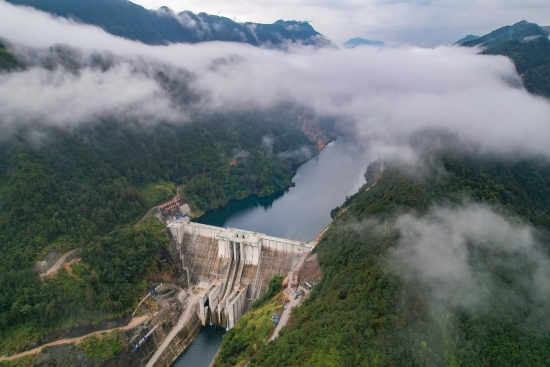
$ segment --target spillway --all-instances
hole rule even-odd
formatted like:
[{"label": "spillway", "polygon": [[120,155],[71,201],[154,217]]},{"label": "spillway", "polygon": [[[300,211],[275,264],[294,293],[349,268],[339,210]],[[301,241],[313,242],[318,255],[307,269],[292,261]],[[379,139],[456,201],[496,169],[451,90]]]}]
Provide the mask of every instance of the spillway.
[{"label": "spillway", "polygon": [[186,271],[190,283],[205,290],[199,300],[198,315],[203,325],[211,322],[228,329],[233,328],[240,318],[250,307],[253,301],[267,291],[269,280],[276,274],[284,276],[298,263],[300,257],[305,256],[313,249],[316,243],[312,241],[307,243],[274,237],[259,233],[239,229],[218,227],[191,222],[186,219],[181,219],[169,223],[167,227],[174,241],[174,252],[179,255],[182,268]]}]

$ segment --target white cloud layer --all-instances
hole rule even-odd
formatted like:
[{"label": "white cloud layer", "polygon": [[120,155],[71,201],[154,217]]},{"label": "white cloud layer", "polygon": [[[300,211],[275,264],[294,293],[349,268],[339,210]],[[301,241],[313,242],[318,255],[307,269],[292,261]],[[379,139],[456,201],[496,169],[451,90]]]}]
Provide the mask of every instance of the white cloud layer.
[{"label": "white cloud layer", "polygon": [[[386,144],[402,140],[417,129],[430,128],[445,129],[493,151],[550,154],[550,102],[546,99],[532,96],[519,87],[521,80],[508,58],[476,55],[477,50],[452,47],[425,49],[411,47],[397,48],[316,49],[305,47],[292,49],[287,53],[257,48],[248,45],[215,42],[192,45],[148,46],[112,36],[95,27],[80,25],[30,9],[15,7],[0,1],[0,35],[17,44],[46,49],[59,42],[81,49],[86,53],[106,50],[127,59],[159,60],[187,70],[194,74],[192,89],[208,92],[209,98],[202,99],[200,107],[209,110],[239,109],[251,106],[271,106],[282,101],[294,101],[313,108],[319,114],[340,115],[355,122],[357,136],[370,144],[376,141]],[[133,116],[160,113],[160,118],[168,118],[181,112],[171,108],[167,97],[153,80],[130,72],[122,65],[104,74],[92,71],[73,77],[33,69],[14,75],[3,75],[0,84],[0,117],[4,124],[19,123],[27,113],[35,120],[56,121],[62,124],[76,123],[110,111],[120,110]]]},{"label": "white cloud layer", "polygon": [[[419,282],[428,285],[434,302],[442,301],[448,304],[454,304],[466,310],[485,310],[492,301],[497,300],[507,307],[521,308],[526,293],[535,307],[545,307],[550,297],[550,261],[545,253],[536,242],[532,227],[519,223],[512,223],[487,206],[469,203],[457,207],[435,206],[425,215],[421,217],[406,214],[399,217],[395,223],[401,234],[398,246],[390,250],[391,268],[413,284]],[[511,288],[502,278],[504,274],[512,277],[514,284]]]},{"label": "white cloud layer", "polygon": [[8,130],[14,126],[25,124],[30,125],[71,126],[77,122],[84,123],[93,120],[115,116],[131,120],[145,122],[166,120],[175,121],[181,118],[171,106],[170,101],[157,83],[147,77],[133,73],[126,64],[104,72],[96,70],[85,69],[76,76],[63,70],[49,71],[45,69],[34,68],[22,73],[12,73],[0,75],[0,129]]}]

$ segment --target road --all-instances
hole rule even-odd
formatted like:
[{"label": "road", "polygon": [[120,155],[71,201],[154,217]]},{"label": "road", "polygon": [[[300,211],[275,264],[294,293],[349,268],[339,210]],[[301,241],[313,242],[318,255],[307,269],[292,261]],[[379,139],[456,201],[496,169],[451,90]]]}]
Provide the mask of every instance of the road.
[{"label": "road", "polygon": [[121,327],[116,328],[97,331],[79,337],[63,339],[58,340],[21,353],[16,354],[6,357],[4,356],[0,357],[0,362],[12,360],[20,358],[26,355],[31,355],[39,353],[43,348],[56,345],[66,344],[73,343],[77,344],[87,338],[91,336],[96,335],[103,333],[109,333],[116,330],[126,330],[131,329],[136,326],[148,320],[150,316],[143,316],[136,318],[132,319],[128,325]]},{"label": "road", "polygon": [[139,226],[150,214],[152,212],[158,207],[156,206],[153,207],[147,211],[148,212],[133,225],[135,227]]},{"label": "road", "polygon": [[290,301],[286,304],[286,308],[284,309],[279,321],[279,322],[274,331],[268,342],[273,340],[278,337],[279,332],[281,328],[285,326],[288,321],[291,311],[292,308],[300,305],[304,298],[304,295],[300,294],[297,299],[294,299],[294,295],[291,295]]},{"label": "road", "polygon": [[[153,207],[149,209],[145,215],[136,222],[133,226],[136,227],[140,225],[149,215],[152,212],[159,207],[157,206],[153,206]],[[175,200],[178,198],[180,189],[182,185],[178,185],[176,188],[176,193],[174,197],[170,200]]]},{"label": "road", "polygon": [[[115,330],[125,330],[130,329],[139,324],[149,319],[150,316],[142,316],[137,318],[133,318],[129,324],[123,327],[116,328],[97,331],[80,337],[63,339],[58,340],[27,351],[9,356],[0,356],[0,362],[17,359],[27,355],[37,354],[45,347],[64,344],[73,343],[77,344],[88,337],[106,332],[111,332]],[[164,349],[165,349],[169,342],[183,326],[191,314],[192,305],[198,300],[199,295],[195,295],[190,298],[188,303],[190,306],[185,310],[180,319],[176,328],[174,328],[157,351],[151,360],[151,361],[155,361]],[[79,250],[81,248],[77,248],[67,252],[60,257],[53,266],[52,266],[44,273],[40,274],[40,278],[50,276],[56,273],[59,268],[63,265],[67,257]],[[136,226],[142,223],[153,210],[155,210],[158,206],[154,206],[139,220],[133,225]],[[173,199],[174,201],[178,196],[181,185],[178,185],[176,189],[176,194]]]},{"label": "road", "polygon": [[79,250],[79,248],[77,248],[67,252],[60,257],[53,266],[48,269],[45,273],[40,274],[40,278],[47,277],[56,273],[59,268],[63,265],[67,257],[73,254]]},{"label": "road", "polygon": [[173,328],[163,342],[158,348],[154,355],[147,363],[146,367],[152,367],[156,362],[166,348],[177,334],[183,327],[189,319],[192,314],[195,310],[195,304],[199,299],[201,293],[197,293],[188,298],[187,307],[180,317],[178,323],[175,328]]}]

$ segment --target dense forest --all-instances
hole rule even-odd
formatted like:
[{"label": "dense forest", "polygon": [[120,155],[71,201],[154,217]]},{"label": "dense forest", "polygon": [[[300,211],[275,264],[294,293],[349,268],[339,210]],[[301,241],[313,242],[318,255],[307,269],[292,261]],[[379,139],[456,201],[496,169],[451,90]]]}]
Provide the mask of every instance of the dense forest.
[{"label": "dense forest", "polygon": [[504,55],[509,57],[514,63],[518,72],[523,78],[526,89],[532,93],[550,97],[550,40],[545,36],[540,36],[528,42],[524,42],[513,40],[500,43],[483,51],[484,54]]},{"label": "dense forest", "polygon": [[[385,162],[385,169],[375,185],[372,181],[347,200],[316,249],[324,277],[299,309],[293,311],[292,318],[276,340],[260,347],[241,346],[240,350],[249,352],[249,366],[545,366],[550,364],[550,310],[547,306],[550,296],[544,281],[536,282],[538,272],[546,274],[550,249],[550,214],[550,167],[545,159],[519,159],[448,148],[423,154],[425,165],[412,169],[395,162]],[[426,278],[426,269],[438,269],[442,274],[453,273],[454,264],[462,262],[473,274],[472,283],[439,283],[444,277]],[[425,240],[430,242],[429,262],[416,267],[414,252],[403,251],[405,238],[415,242],[428,230]],[[479,234],[467,236],[460,252],[451,253],[448,265],[439,270],[437,262],[446,260],[437,252],[452,247],[458,227],[469,233],[479,226]],[[521,249],[521,237],[515,236],[527,227],[537,245],[527,252]],[[239,335],[224,339],[223,351]],[[489,219],[499,218],[498,230],[494,230]],[[403,223],[417,223],[413,232]]]},{"label": "dense forest", "polygon": [[[101,317],[119,315],[130,310],[145,291],[147,276],[160,272],[177,273],[167,248],[168,239],[157,219],[149,219],[136,228],[132,225],[153,206],[174,196],[176,184],[198,213],[218,208],[230,200],[243,198],[255,194],[263,196],[288,188],[296,167],[305,158],[282,153],[308,148],[312,156],[317,153],[316,146],[302,131],[297,118],[305,112],[296,106],[283,105],[270,109],[195,116],[191,122],[178,124],[158,123],[147,125],[113,117],[68,128],[46,127],[22,127],[0,140],[0,249],[3,255],[0,264],[0,349],[12,353],[33,342],[53,327],[78,322],[94,321]],[[42,284],[34,267],[52,248],[62,253],[80,247],[81,264],[74,265],[70,273],[63,270]],[[9,70],[24,66],[2,47],[0,54],[3,68]],[[73,67],[77,64],[65,57],[65,62]]]},{"label": "dense forest", "polygon": [[508,56],[514,63],[518,72],[522,77],[526,88],[529,92],[543,96],[550,97],[550,41],[548,37],[548,31],[535,24],[523,21],[510,26],[506,26],[498,29],[482,37],[472,38],[467,38],[458,42],[462,46],[470,47],[479,46],[484,47],[483,54],[501,55]]},{"label": "dense forest", "polygon": [[5,70],[9,71],[15,69],[23,67],[22,63],[17,60],[10,51],[6,49],[6,46],[2,43],[0,41],[0,71]]}]

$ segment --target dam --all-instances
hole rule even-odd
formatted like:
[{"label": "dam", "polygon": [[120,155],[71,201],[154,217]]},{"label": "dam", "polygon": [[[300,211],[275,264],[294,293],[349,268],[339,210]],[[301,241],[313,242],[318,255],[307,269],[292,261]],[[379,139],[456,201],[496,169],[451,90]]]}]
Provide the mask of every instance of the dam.
[{"label": "dam", "polygon": [[233,328],[240,318],[250,307],[252,303],[267,291],[269,280],[275,275],[285,276],[299,261],[302,256],[306,256],[315,246],[315,241],[305,242],[279,238],[255,232],[226,227],[217,227],[188,221],[186,217],[169,223],[167,227],[174,241],[173,253],[179,254],[180,266],[187,275],[188,283],[204,290],[199,299],[197,312],[202,325],[212,324],[221,326],[227,329]]},{"label": "dam", "polygon": [[[292,180],[297,184],[284,193],[265,197],[250,197],[242,200],[232,201],[218,211],[208,212],[194,221],[210,226],[217,235],[228,227],[248,229],[247,233],[265,234],[283,239],[289,239],[295,242],[282,240],[278,242],[296,244],[298,249],[302,246],[301,239],[314,239],[331,222],[330,211],[344,201],[346,196],[355,194],[365,181],[366,161],[357,157],[363,157],[363,148],[351,142],[344,136],[339,136],[337,140],[328,144],[321,152],[319,156],[308,161],[299,167],[296,175]],[[206,299],[202,299],[203,315],[206,326],[197,331],[192,331],[191,325],[186,336],[182,330],[179,340],[187,347],[168,349],[175,359],[169,358],[166,364],[160,363],[157,366],[188,367],[186,366],[209,367],[221,343],[220,331],[228,326],[209,326],[212,299],[205,307]],[[179,229],[167,229],[172,237],[171,251],[174,257],[180,260],[180,267],[193,278],[190,285],[202,283],[205,289],[198,292],[200,296],[215,281],[223,277],[222,271],[210,269],[222,275],[217,277],[202,270],[198,270],[202,262],[213,262],[214,258],[211,253],[209,260],[197,258],[194,264],[192,252],[202,246],[203,258],[208,254],[205,244],[192,244],[191,238],[193,230],[180,227]],[[264,293],[271,276],[278,271],[273,269],[276,264],[265,261],[269,257],[267,252],[260,251],[257,265],[245,266],[239,283],[248,284],[247,293],[251,293],[256,278],[255,288],[261,287]],[[217,240],[210,233],[205,236],[203,232],[203,239],[197,235],[199,241],[217,245]],[[258,296],[245,295],[246,307]],[[286,268],[289,269],[298,256],[294,255]],[[274,255],[288,258],[288,254],[278,252]],[[181,226],[181,220],[171,223],[171,226]],[[184,245],[184,234],[187,230],[186,240],[191,246]],[[287,270],[278,269],[279,274],[285,275]],[[259,267],[257,278],[255,269],[250,270],[251,267]],[[245,238],[240,238],[234,242],[246,242]],[[186,344],[191,334],[193,342]],[[214,255],[217,249],[210,247]],[[252,276],[248,275],[247,270],[252,272]],[[263,272],[269,272],[263,278]],[[311,246],[315,244],[307,242]]]}]

